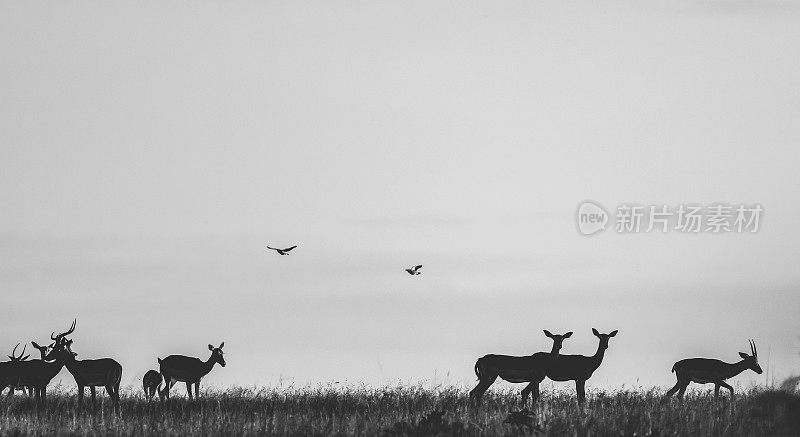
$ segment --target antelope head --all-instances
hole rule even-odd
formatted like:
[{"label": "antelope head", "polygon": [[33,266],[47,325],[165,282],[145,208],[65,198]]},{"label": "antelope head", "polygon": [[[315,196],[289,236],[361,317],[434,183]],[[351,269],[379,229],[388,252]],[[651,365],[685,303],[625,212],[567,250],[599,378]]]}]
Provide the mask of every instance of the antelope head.
[{"label": "antelope head", "polygon": [[73,344],[73,340],[69,339],[67,339],[63,344],[63,350],[65,351],[68,358],[73,359],[78,355],[77,353],[72,351],[71,346]]},{"label": "antelope head", "polygon": [[757,357],[757,350],[754,342],[751,338],[749,341],[751,349],[751,355],[741,352],[739,353],[740,357],[744,360],[748,368],[752,370],[758,374],[762,374],[762,370],[758,362]]},{"label": "antelope head", "polygon": [[65,332],[57,335],[55,335],[55,332],[51,333],[51,340],[53,340],[55,345],[58,345],[64,341],[65,337],[73,332],[74,332],[75,327],[76,323],[76,319],[75,319],[72,324],[68,331]]},{"label": "antelope head", "polygon": [[227,366],[226,365],[223,355],[224,355],[222,348],[225,346],[223,341],[216,349],[213,345],[209,344],[208,347],[211,352],[212,350],[212,356],[211,361],[219,364],[223,367]]},{"label": "antelope head", "polygon": [[48,350],[53,348],[55,344],[56,343],[51,343],[50,345],[42,346],[40,346],[37,342],[33,341],[31,343],[33,347],[39,350],[41,356],[43,360],[46,358]]},{"label": "antelope head", "polygon": [[28,355],[23,356],[24,352],[25,354],[25,349],[26,345],[24,346],[22,351],[20,355],[16,357],[16,353],[17,348],[20,344],[18,343],[13,350],[11,355],[7,355],[10,360],[15,362],[24,361],[30,356]]},{"label": "antelope head", "polygon": [[574,333],[568,332],[562,335],[553,334],[547,330],[543,330],[545,335],[553,340],[553,350],[556,354],[561,349],[563,344],[563,340],[570,337]]},{"label": "antelope head", "polygon": [[594,335],[600,339],[600,349],[604,350],[608,348],[608,344],[609,338],[614,337],[618,332],[619,331],[615,330],[608,334],[602,334],[598,332],[595,328],[591,328]]},{"label": "antelope head", "polygon": [[72,351],[71,346],[74,340],[68,339],[63,339],[62,341],[54,343],[54,345],[51,350],[47,355],[44,360],[49,361],[55,360],[59,358],[74,359],[78,354]]}]

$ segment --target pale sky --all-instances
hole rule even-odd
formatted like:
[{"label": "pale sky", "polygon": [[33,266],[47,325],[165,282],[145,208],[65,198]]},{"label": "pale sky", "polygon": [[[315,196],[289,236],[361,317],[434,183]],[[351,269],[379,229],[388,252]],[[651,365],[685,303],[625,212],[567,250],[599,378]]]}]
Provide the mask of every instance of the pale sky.
[{"label": "pale sky", "polygon": [[[161,358],[174,352],[208,358],[207,344],[225,341],[227,368],[214,368],[204,385],[340,382],[439,381],[472,385],[474,360],[488,352],[523,355],[551,348],[541,329],[576,334],[564,343],[563,353],[593,354],[598,344],[590,329],[620,331],[588,386],[672,385],[674,361],[696,355],[735,361],[754,338],[765,374],[744,373],[733,381],[746,385],[800,373],[800,271],[797,267],[800,120],[800,4],[788,1],[624,2],[322,2],[22,2],[0,1],[0,285],[5,300],[0,352],[22,341],[44,342],[52,330],[65,329],[77,317],[74,348],[82,358],[114,357],[124,366],[123,384],[134,383]],[[765,209],[758,234],[619,234],[609,231],[587,239],[575,230],[575,208],[586,198],[603,204],[760,203]],[[299,247],[288,257],[265,251],[267,245]],[[410,277],[402,269],[423,263],[423,275]]]}]

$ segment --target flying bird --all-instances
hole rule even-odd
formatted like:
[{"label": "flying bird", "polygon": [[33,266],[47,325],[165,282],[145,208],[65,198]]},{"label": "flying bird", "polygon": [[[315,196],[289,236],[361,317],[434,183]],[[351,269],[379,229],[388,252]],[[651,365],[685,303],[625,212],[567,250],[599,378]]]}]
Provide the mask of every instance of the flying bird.
[{"label": "flying bird", "polygon": [[267,246],[267,248],[273,250],[277,251],[278,254],[283,255],[287,255],[290,253],[287,253],[297,247],[297,245],[291,247],[283,249],[280,249]]},{"label": "flying bird", "polygon": [[409,273],[411,275],[419,275],[422,273],[419,271],[422,267],[422,265],[417,265],[416,267],[410,268],[405,269],[405,271]]}]

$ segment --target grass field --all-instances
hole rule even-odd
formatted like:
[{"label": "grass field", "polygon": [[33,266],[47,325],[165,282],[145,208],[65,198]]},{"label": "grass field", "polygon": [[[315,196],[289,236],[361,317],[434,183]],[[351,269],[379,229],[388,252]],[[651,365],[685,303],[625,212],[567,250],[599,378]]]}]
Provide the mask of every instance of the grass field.
[{"label": "grass field", "polygon": [[[716,401],[708,391],[688,392],[682,402],[674,400],[663,406],[659,402],[663,390],[642,390],[590,391],[585,409],[579,410],[571,391],[545,391],[542,398],[531,411],[519,411],[519,390],[489,390],[479,409],[468,408],[468,390],[463,388],[403,385],[377,388],[366,387],[345,388],[333,386],[280,389],[231,388],[223,391],[209,390],[201,393],[201,401],[191,402],[177,395],[163,406],[158,400],[149,402],[143,399],[141,390],[129,389],[123,394],[120,414],[112,413],[108,399],[102,396],[94,413],[87,403],[81,412],[77,407],[75,394],[57,387],[51,388],[46,408],[39,410],[31,399],[18,395],[1,403],[0,430],[3,435],[37,434],[88,435],[178,434],[279,435],[564,435],[800,435],[800,396],[788,392],[753,389],[740,394],[731,402],[727,397]],[[184,394],[176,387],[174,394]]]}]

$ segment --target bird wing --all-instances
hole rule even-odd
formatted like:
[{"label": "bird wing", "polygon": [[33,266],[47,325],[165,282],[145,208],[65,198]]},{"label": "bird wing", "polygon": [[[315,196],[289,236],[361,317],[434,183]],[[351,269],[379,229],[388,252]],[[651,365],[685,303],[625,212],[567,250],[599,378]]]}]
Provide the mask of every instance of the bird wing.
[{"label": "bird wing", "polygon": [[282,250],[286,252],[287,252],[292,250],[298,246],[296,245],[285,249]]},{"label": "bird wing", "polygon": [[420,269],[421,267],[422,269],[422,265],[418,265],[414,267],[414,269],[415,271]]},{"label": "bird wing", "polygon": [[279,249],[268,246],[267,247],[268,249],[275,250],[279,250]]}]

